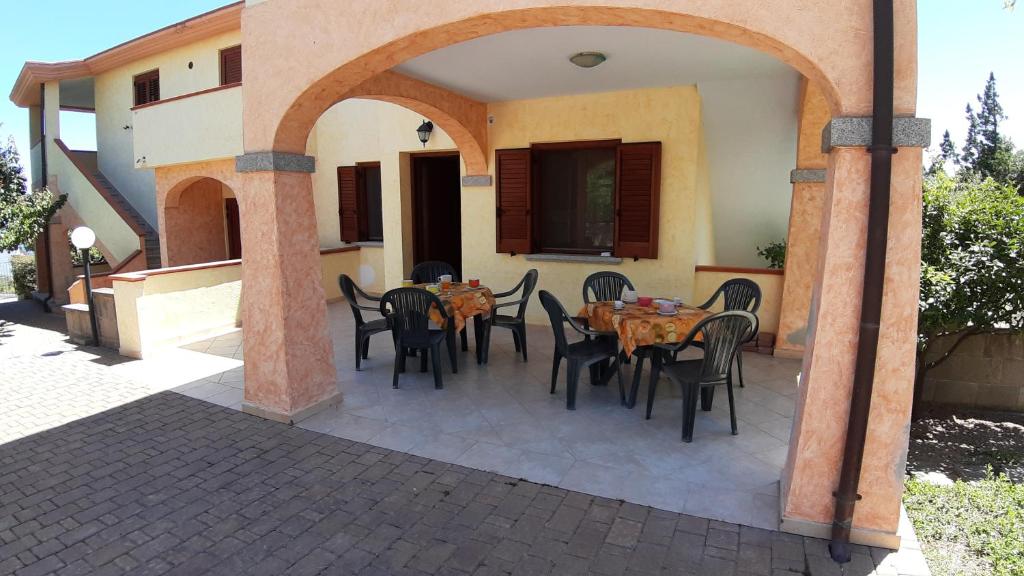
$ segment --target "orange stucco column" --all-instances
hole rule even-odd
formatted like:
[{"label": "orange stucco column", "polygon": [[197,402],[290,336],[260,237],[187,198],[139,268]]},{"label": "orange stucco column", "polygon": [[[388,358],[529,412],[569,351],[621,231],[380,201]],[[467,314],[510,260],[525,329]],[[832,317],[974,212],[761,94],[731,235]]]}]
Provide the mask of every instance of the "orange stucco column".
[{"label": "orange stucco column", "polygon": [[296,422],[325,407],[340,401],[333,360],[333,350],[328,332],[325,296],[321,283],[318,239],[311,183],[312,158],[298,156],[282,162],[267,153],[239,156],[240,187],[235,191],[239,204],[243,252],[242,269],[242,319],[245,337],[243,343],[245,385],[243,411],[279,421]]},{"label": "orange stucco column", "polygon": [[802,357],[806,340],[812,290],[817,276],[818,254],[825,190],[824,179],[828,156],[821,151],[821,134],[831,115],[825,97],[819,88],[804,78],[801,85],[796,169],[791,172],[793,187],[787,242],[784,285],[775,350],[775,355],[796,358]]},{"label": "orange stucco column", "polygon": [[[785,531],[828,538],[834,507],[832,493],[837,485],[841,466],[855,363],[864,263],[871,158],[862,145],[831,149],[828,159],[818,267],[810,310],[809,336],[804,358],[788,462],[782,476],[782,527]],[[893,162],[888,243],[881,327],[869,426],[860,485],[861,500],[856,506],[853,541],[888,547],[898,547],[897,531],[907,451],[912,397],[919,277],[921,218],[921,146],[926,144],[914,142],[917,146],[901,147]]]}]

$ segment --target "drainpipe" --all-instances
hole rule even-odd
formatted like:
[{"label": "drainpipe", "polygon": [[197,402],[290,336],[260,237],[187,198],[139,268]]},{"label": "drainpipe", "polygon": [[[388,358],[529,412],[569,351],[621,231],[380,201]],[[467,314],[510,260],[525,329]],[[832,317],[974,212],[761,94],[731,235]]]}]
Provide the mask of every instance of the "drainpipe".
[{"label": "drainpipe", "polygon": [[[48,186],[47,147],[46,139],[47,137],[47,132],[45,124],[45,84],[40,83],[40,119],[39,123],[40,131],[40,171],[43,187]],[[43,303],[44,309],[47,313],[51,312],[51,307],[49,303],[54,298],[54,285],[52,259],[52,249],[50,237],[49,222],[47,222],[43,232],[44,238],[45,264],[46,264],[48,287],[47,285],[48,298]]]},{"label": "drainpipe", "polygon": [[868,151],[871,155],[871,173],[866,254],[856,363],[841,473],[838,487],[834,495],[836,500],[830,551],[833,560],[842,563],[850,561],[850,540],[855,504],[861,497],[858,493],[871,402],[877,352],[887,246],[892,159],[896,150],[892,145],[894,52],[893,0],[873,0],[874,35],[874,62],[872,140]]}]

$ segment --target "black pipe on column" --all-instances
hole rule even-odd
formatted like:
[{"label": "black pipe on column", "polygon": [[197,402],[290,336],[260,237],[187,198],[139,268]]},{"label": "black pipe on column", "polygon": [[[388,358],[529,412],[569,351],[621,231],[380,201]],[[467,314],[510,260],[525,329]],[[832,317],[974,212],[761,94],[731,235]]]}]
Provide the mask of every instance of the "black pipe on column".
[{"label": "black pipe on column", "polygon": [[871,155],[871,172],[863,294],[855,371],[841,473],[838,487],[834,495],[836,500],[830,551],[833,560],[843,563],[850,561],[850,538],[855,505],[860,498],[858,492],[873,389],[884,281],[891,186],[892,155],[897,151],[892,145],[893,119],[894,43],[893,0],[873,0],[874,33],[873,101],[872,138],[868,151]]}]

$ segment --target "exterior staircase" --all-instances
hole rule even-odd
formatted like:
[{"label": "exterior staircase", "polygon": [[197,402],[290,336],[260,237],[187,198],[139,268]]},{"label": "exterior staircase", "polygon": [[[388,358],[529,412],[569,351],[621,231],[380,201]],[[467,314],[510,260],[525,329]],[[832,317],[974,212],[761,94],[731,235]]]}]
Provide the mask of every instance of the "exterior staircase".
[{"label": "exterior staircase", "polygon": [[58,145],[78,169],[89,181],[132,230],[138,234],[140,239],[140,249],[144,254],[147,269],[157,269],[161,267],[159,234],[142,216],[120,191],[109,180],[98,168],[96,152],[90,151],[77,151],[68,149],[61,140],[57,140]]},{"label": "exterior staircase", "polygon": [[144,230],[144,247],[145,257],[148,269],[157,269],[161,267],[160,243],[158,233],[141,215],[133,206],[100,171],[96,170],[92,174],[93,180],[102,187],[104,192],[116,207],[119,213],[126,214],[131,221],[130,225]]}]

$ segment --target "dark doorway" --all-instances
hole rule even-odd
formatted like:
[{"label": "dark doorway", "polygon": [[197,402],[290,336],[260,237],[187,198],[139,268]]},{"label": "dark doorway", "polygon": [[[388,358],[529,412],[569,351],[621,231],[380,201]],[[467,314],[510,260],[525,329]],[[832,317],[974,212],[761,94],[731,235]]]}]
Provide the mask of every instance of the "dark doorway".
[{"label": "dark doorway", "polygon": [[461,201],[460,158],[457,153],[427,154],[412,155],[412,174],[414,263],[432,260],[444,261],[455,267],[461,279],[462,272],[461,227]]},{"label": "dark doorway", "polygon": [[228,259],[240,259],[242,254],[240,231],[240,222],[238,202],[235,198],[225,198],[226,229],[228,245]]}]

